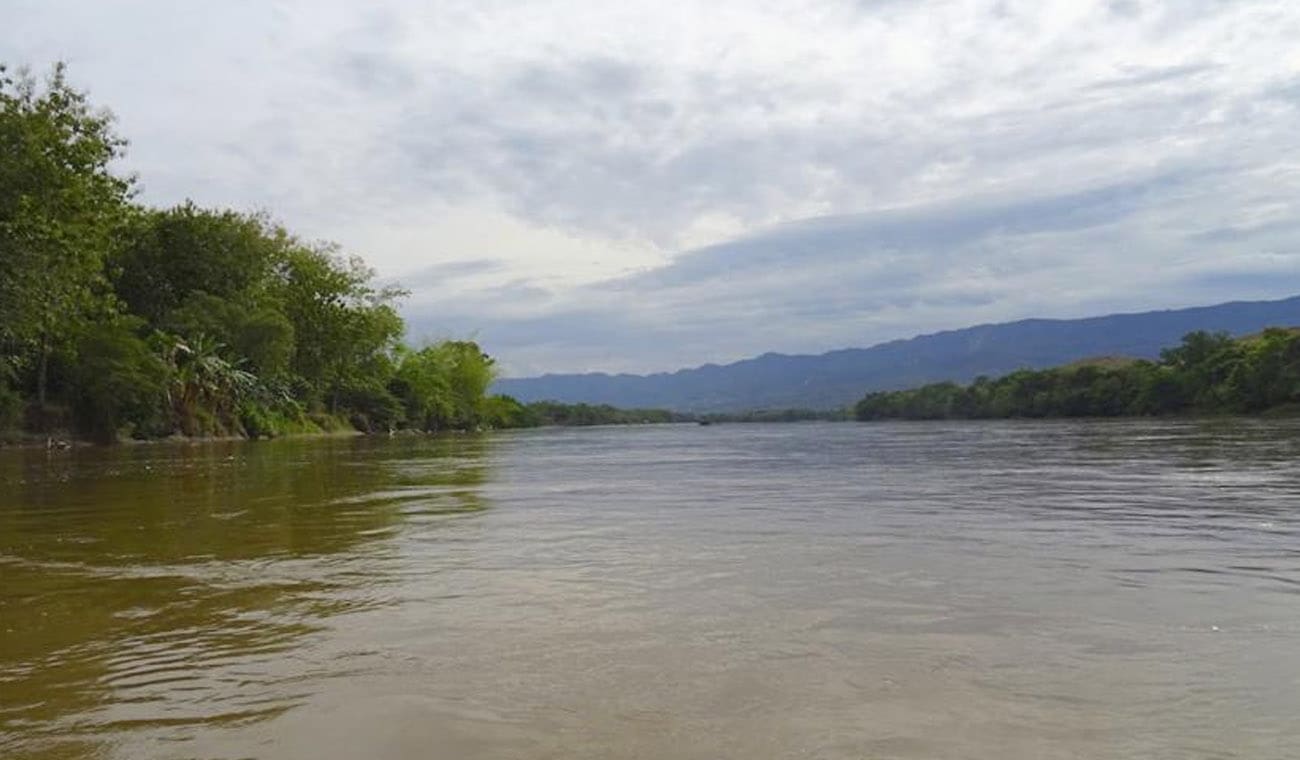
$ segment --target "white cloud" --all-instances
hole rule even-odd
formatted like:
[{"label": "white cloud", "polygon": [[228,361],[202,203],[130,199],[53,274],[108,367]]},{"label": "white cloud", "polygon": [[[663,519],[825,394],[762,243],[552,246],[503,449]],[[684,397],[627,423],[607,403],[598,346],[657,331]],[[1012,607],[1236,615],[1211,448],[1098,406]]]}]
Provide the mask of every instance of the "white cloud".
[{"label": "white cloud", "polygon": [[474,332],[514,370],[662,368],[777,349],[814,351],[991,319],[1165,306],[1286,294],[1299,271],[1300,156],[1300,8],[1284,0],[1044,1],[636,2],[234,2],[217,4],[16,0],[0,33],[9,62],[70,61],[73,78],[118,113],[148,200],[267,207],[304,235],[339,240],[415,290],[409,309],[418,333]]}]

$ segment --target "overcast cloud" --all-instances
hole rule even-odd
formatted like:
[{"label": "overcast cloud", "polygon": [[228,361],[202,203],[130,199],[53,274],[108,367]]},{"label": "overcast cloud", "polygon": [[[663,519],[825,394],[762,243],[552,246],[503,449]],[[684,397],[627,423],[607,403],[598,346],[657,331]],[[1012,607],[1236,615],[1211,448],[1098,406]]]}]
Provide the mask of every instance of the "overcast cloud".
[{"label": "overcast cloud", "polygon": [[551,370],[651,370],[735,359],[765,351],[815,352],[981,322],[1032,316],[1071,316],[1293,295],[1300,289],[1300,5],[1289,0],[955,1],[463,2],[96,2],[7,0],[0,29],[0,60],[42,68],[64,58],[75,81],[116,112],[147,200],[268,209],[304,236],[337,240],[413,291],[405,307],[415,338],[473,334],[516,375]]}]

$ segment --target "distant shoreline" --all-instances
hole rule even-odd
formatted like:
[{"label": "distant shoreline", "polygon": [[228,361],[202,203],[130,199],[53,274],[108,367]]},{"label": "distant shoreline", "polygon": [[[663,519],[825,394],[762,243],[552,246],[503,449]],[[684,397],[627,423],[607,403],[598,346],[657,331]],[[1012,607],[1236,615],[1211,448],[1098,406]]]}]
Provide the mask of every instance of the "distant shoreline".
[{"label": "distant shoreline", "polygon": [[854,416],[858,421],[949,419],[1076,418],[1291,415],[1300,412],[1300,328],[1269,328],[1258,334],[1236,340],[1225,333],[1192,332],[1177,346],[1163,350],[1157,362],[1113,356],[1076,362],[1052,369],[1019,371],[994,379],[981,377],[966,386],[951,382],[934,383],[907,390],[868,393],[854,406]]}]

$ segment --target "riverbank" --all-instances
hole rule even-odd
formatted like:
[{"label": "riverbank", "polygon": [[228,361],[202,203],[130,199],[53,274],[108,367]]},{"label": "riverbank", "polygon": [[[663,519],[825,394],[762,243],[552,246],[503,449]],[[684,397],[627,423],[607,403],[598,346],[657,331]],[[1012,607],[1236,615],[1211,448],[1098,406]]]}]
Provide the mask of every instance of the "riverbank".
[{"label": "riverbank", "polygon": [[1271,328],[1259,334],[1235,340],[1225,334],[1189,333],[1179,346],[1165,349],[1156,361],[1119,357],[1106,357],[1043,370],[1021,370],[996,379],[981,377],[966,386],[951,382],[932,383],[915,389],[869,393],[855,406],[854,417],[861,421],[897,419],[959,419],[1160,417],[1270,414],[1283,417],[1300,407],[1300,330],[1293,328]]},{"label": "riverbank", "polygon": [[190,444],[225,442],[248,442],[261,440],[331,438],[342,438],[375,435],[350,427],[337,429],[291,432],[274,435],[254,437],[243,435],[212,435],[186,436],[178,434],[151,438],[120,438],[109,444],[82,436],[73,435],[65,431],[58,431],[47,435],[17,431],[0,431],[0,449],[37,449],[64,450],[78,448],[102,447],[108,445],[135,446],[139,445]]}]

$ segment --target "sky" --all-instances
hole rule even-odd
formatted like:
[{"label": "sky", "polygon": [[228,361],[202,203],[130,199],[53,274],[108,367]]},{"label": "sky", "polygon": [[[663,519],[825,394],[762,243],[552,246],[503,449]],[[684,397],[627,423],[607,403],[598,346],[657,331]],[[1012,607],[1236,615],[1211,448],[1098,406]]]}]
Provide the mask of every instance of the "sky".
[{"label": "sky", "polygon": [[411,292],[402,305],[412,342],[452,337],[477,339],[513,377],[555,371],[657,371],[771,352],[815,353],[974,324],[1030,317],[1073,317],[1300,294],[1300,4],[1290,0],[822,0],[555,2],[368,0],[177,2],[173,0],[1,0],[0,61],[40,71],[66,60],[72,81],[117,115],[117,130],[131,142],[122,170],[138,174],[142,201],[266,210],[304,238],[335,241]]}]

